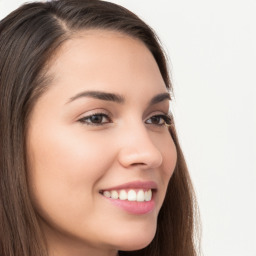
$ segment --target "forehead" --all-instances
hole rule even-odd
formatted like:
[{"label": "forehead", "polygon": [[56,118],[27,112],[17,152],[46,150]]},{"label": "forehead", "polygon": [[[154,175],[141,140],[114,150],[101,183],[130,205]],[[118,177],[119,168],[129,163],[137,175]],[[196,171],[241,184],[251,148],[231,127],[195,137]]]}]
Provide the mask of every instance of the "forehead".
[{"label": "forehead", "polygon": [[49,66],[48,74],[50,74],[53,79],[52,83],[57,90],[58,85],[66,89],[69,87],[78,92],[83,89],[94,90],[100,89],[107,91],[118,91],[128,89],[136,87],[136,91],[143,93],[147,84],[147,89],[153,89],[152,93],[159,93],[159,91],[166,91],[166,87],[161,75],[157,64],[152,54],[142,41],[121,33],[113,31],[97,30],[79,32],[64,43],[52,60]]}]

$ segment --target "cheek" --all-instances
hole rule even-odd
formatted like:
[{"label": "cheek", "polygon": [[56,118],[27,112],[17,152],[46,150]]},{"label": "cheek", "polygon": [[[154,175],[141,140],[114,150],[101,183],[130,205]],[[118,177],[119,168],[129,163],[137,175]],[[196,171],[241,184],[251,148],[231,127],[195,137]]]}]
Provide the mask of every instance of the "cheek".
[{"label": "cheek", "polygon": [[162,168],[163,166],[162,180],[163,184],[167,185],[174,171],[176,165],[177,159],[177,154],[176,147],[173,140],[171,136],[166,136],[163,140],[159,140],[158,142],[159,144],[158,149],[159,147],[162,153],[163,159]]},{"label": "cheek", "polygon": [[49,209],[56,207],[56,201],[60,209],[69,211],[70,208],[79,209],[82,207],[89,207],[93,200],[92,194],[94,196],[96,183],[105,173],[112,161],[113,157],[106,152],[106,146],[102,140],[100,144],[91,136],[86,136],[82,133],[77,133],[62,129],[57,129],[58,133],[44,129],[44,132],[39,135],[37,130],[31,129],[28,139],[28,156],[30,183],[32,197],[38,206]]},{"label": "cheek", "polygon": [[[100,164],[105,160],[104,155],[106,155],[104,141],[98,142],[91,136],[85,136],[81,133],[79,134],[63,129],[58,129],[58,132],[46,131],[38,137],[36,132],[32,133],[28,145],[28,154],[30,157],[34,171],[41,169],[45,172],[44,174],[48,173],[54,176],[56,175],[62,178],[67,178],[68,181],[72,181],[73,179],[78,180],[83,176],[89,179],[101,174]],[[99,162],[99,158],[102,160]]]}]

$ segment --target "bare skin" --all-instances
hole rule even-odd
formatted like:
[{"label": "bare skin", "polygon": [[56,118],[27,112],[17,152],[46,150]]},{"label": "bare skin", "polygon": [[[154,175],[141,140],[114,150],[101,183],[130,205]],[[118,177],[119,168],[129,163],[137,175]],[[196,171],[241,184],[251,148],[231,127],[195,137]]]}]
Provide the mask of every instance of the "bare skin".
[{"label": "bare skin", "polygon": [[[48,73],[54,77],[48,89],[40,98],[35,105],[29,121],[27,144],[30,190],[34,205],[40,217],[40,224],[46,236],[51,256],[85,256],[116,256],[119,250],[135,250],[148,246],[155,234],[158,214],[164,199],[168,183],[172,175],[176,162],[176,149],[163,116],[168,115],[169,101],[166,97],[152,103],[152,99],[161,94],[166,94],[167,90],[157,65],[151,53],[142,42],[116,32],[93,30],[84,32],[65,42],[51,63]],[[134,214],[112,203],[101,191],[124,184],[128,182],[143,183],[152,182],[157,185],[153,192],[154,208],[145,214]],[[102,99],[89,93],[90,91],[114,94],[118,98]]]}]

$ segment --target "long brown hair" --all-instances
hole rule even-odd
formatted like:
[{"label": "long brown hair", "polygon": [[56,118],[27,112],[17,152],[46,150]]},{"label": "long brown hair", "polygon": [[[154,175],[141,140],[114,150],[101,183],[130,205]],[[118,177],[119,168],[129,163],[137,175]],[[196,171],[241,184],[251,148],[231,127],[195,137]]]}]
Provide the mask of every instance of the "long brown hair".
[{"label": "long brown hair", "polygon": [[[172,91],[165,55],[155,34],[152,29],[133,13],[123,7],[107,2],[96,0],[57,0],[49,2],[25,4],[10,14],[0,22],[0,256],[48,256],[44,238],[39,227],[36,214],[31,203],[28,189],[26,167],[26,125],[28,121],[30,112],[35,102],[47,88],[48,83],[46,73],[47,65],[60,46],[78,31],[88,29],[103,29],[121,32],[142,41],[151,52],[157,63],[167,88]],[[196,256],[195,237],[196,201],[184,158],[178,142],[174,124],[170,128],[170,133],[174,140],[177,149],[178,157],[176,168],[169,184],[166,196],[158,217],[158,226],[156,234],[152,242],[142,250],[130,252],[119,252],[120,255],[161,256]]]}]

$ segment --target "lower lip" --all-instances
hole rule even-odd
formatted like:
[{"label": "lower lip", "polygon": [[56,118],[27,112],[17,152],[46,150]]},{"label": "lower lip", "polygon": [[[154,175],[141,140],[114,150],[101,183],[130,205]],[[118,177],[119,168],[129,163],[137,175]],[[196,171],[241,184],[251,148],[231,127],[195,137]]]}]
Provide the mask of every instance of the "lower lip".
[{"label": "lower lip", "polygon": [[141,202],[124,200],[114,199],[103,197],[105,198],[110,201],[110,202],[116,206],[121,208],[127,212],[131,214],[140,215],[146,214],[152,212],[155,207],[155,202],[152,196],[151,201],[147,201]]}]

